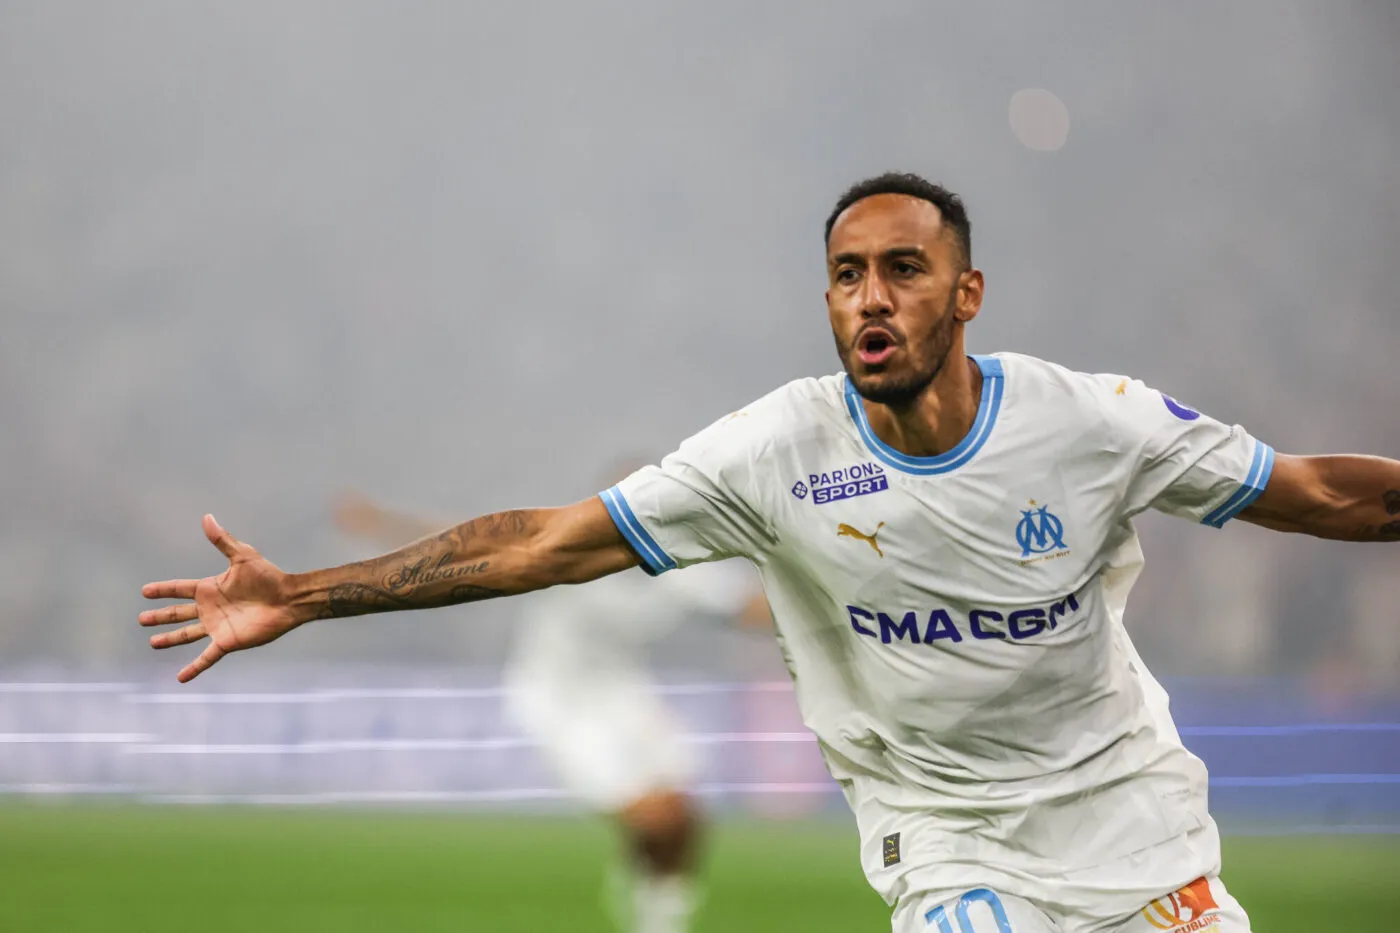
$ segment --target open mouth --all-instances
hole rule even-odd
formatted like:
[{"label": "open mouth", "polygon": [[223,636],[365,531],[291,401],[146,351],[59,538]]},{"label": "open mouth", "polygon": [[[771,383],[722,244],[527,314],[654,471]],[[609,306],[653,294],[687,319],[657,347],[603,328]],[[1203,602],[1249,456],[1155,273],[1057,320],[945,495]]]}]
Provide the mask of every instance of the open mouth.
[{"label": "open mouth", "polygon": [[896,343],[892,334],[882,328],[874,327],[867,329],[861,333],[856,342],[856,349],[861,362],[868,366],[879,365],[885,362],[892,356],[896,349]]}]

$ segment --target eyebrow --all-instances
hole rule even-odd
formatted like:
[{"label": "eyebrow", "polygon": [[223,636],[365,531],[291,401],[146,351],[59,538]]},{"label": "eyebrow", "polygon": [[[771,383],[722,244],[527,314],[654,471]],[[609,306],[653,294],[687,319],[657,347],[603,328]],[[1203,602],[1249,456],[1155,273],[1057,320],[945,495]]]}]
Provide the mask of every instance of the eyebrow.
[{"label": "eyebrow", "polygon": [[[897,246],[889,249],[880,254],[882,258],[888,259],[911,258],[926,258],[926,252],[919,246]],[[830,261],[832,266],[848,264],[860,265],[865,262],[865,257],[859,253],[846,252],[835,255]]]}]

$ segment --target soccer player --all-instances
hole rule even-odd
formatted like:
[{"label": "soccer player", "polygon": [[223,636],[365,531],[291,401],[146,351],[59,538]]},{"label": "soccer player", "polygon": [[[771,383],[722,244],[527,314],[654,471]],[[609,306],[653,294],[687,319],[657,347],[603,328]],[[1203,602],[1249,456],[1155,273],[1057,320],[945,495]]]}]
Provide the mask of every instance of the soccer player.
[{"label": "soccer player", "polygon": [[[1138,658],[1122,624],[1127,595],[1144,562],[1131,519],[1149,507],[1217,528],[1237,517],[1268,528],[1352,541],[1400,541],[1400,461],[1361,456],[1277,457],[1270,446],[1121,375],[1085,375],[1018,354],[967,356],[964,333],[983,303],[984,275],[973,267],[968,215],[956,195],[913,175],[889,174],[858,183],[840,198],[826,223],[827,306],[844,374],[794,381],[685,441],[676,452],[591,499],[563,508],[508,511],[477,518],[378,559],[302,574],[285,574],[206,515],[203,531],[231,564],[216,577],[149,584],[143,594],[194,601],[142,613],[142,624],[187,623],[151,639],[157,649],[210,639],[177,678],[187,682],[233,651],[264,644],[311,620],[470,601],[585,581],[640,565],[649,573],[738,555],[753,561],[762,576],[799,705],[856,817],[866,878],[893,908],[894,930],[945,933],[1147,933],[1163,929],[1244,933],[1249,919],[1221,883],[1218,831],[1207,811],[1206,768],[1180,743],[1163,691]],[[403,569],[425,559],[434,572],[405,585]]]},{"label": "soccer player", "polygon": [[[646,672],[642,651],[687,621],[702,615],[726,616],[754,629],[769,625],[768,606],[750,573],[733,562],[702,565],[654,581],[641,574],[614,575],[581,588],[558,588],[529,600],[506,672],[509,711],[524,731],[533,737],[570,792],[597,811],[613,815],[624,835],[634,871],[607,899],[624,929],[636,933],[682,933],[689,928],[697,901],[694,876],[700,832],[699,811],[684,789],[695,777],[696,758]],[[389,547],[436,531],[440,526],[384,509],[360,496],[345,496],[337,505],[335,519],[343,530]]]}]

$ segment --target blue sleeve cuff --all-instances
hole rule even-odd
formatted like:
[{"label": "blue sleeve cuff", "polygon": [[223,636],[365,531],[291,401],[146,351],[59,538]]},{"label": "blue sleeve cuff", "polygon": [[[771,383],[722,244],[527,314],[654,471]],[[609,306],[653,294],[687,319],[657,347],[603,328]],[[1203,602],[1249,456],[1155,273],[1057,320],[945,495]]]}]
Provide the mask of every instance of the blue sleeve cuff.
[{"label": "blue sleeve cuff", "polygon": [[614,486],[599,494],[613,521],[629,545],[641,559],[643,569],[650,575],[655,576],[677,567],[676,562],[665,552],[637,518],[618,486]]},{"label": "blue sleeve cuff", "polygon": [[1249,473],[1240,487],[1226,502],[1203,519],[1202,523],[1219,529],[1253,503],[1264,491],[1271,476],[1275,458],[1275,451],[1268,445],[1256,439],[1254,456]]}]

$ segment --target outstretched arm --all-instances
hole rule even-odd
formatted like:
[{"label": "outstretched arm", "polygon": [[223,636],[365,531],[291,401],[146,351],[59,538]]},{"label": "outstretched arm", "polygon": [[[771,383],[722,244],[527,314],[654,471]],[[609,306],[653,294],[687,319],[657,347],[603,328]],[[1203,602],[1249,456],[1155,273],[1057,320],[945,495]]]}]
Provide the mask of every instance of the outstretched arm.
[{"label": "outstretched arm", "polygon": [[177,598],[194,601],[141,613],[140,624],[193,623],[151,637],[152,647],[165,648],[210,638],[204,652],[177,675],[181,682],[192,680],[227,653],[264,644],[309,621],[388,611],[430,608],[517,594],[565,583],[581,583],[635,566],[640,562],[617,529],[599,497],[561,508],[507,511],[480,517],[427,537],[378,558],[303,574],[286,574],[206,516],[203,523],[206,536],[229,560],[229,567],[219,575],[198,580],[173,580],[145,585],[143,595],[150,599]]},{"label": "outstretched arm", "polygon": [[1278,455],[1266,489],[1252,505],[1241,512],[1239,518],[1270,529],[1346,541],[1400,541],[1400,461],[1376,457],[1347,455],[1306,457]]},{"label": "outstretched arm", "polygon": [[[424,519],[384,507],[372,500],[357,493],[346,493],[339,498],[334,508],[334,519],[339,528],[349,534],[387,546],[391,546],[411,537],[421,537],[435,531],[438,525]],[[739,628],[770,634],[774,631],[771,609],[761,588],[754,587],[751,595],[739,609],[733,621]]]}]

